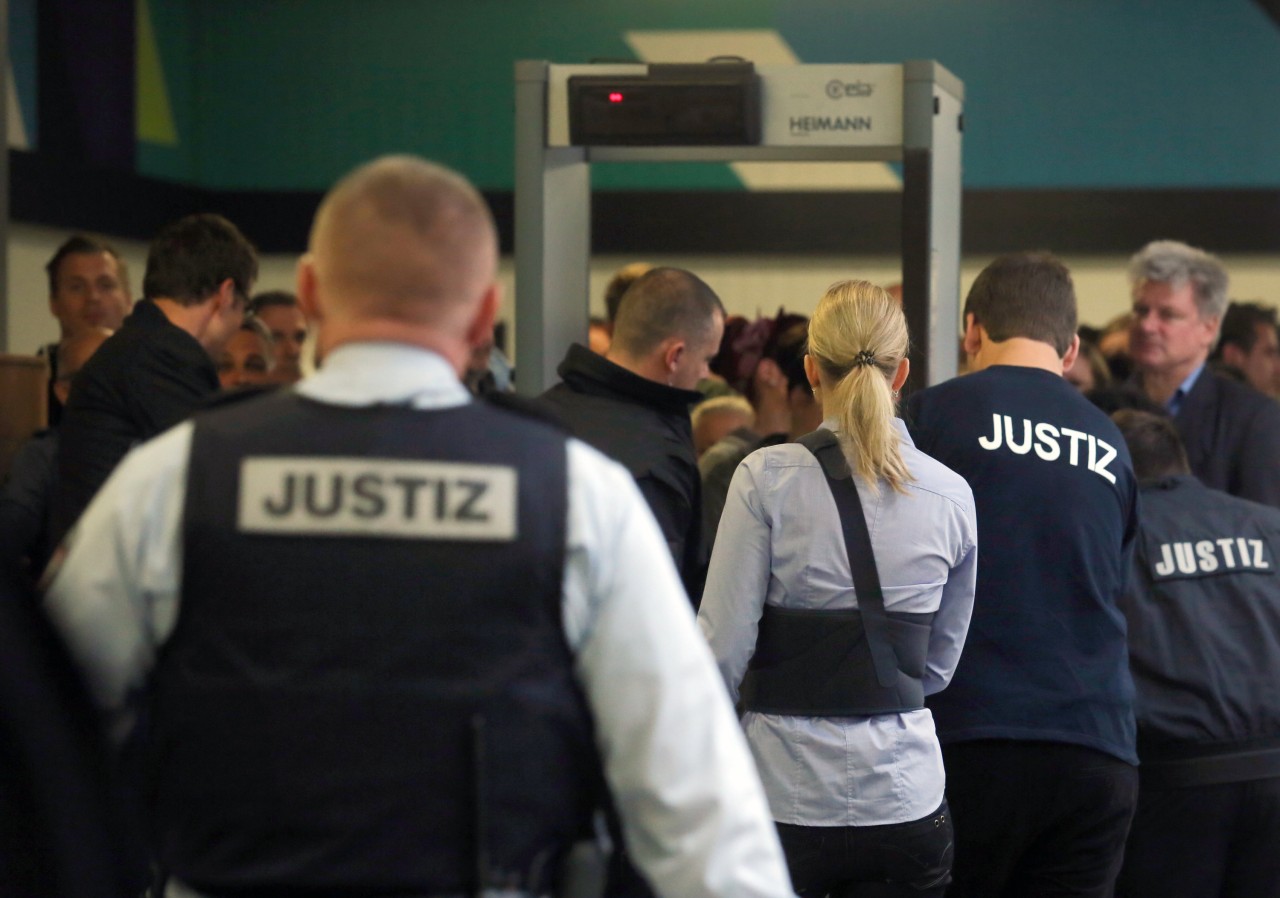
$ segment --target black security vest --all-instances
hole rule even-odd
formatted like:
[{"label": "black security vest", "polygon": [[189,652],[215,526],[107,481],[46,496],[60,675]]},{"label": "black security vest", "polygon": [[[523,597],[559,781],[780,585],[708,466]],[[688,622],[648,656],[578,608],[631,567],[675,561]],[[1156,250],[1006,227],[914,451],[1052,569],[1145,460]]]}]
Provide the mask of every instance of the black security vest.
[{"label": "black security vest", "polygon": [[785,608],[766,605],[759,625],[756,649],[740,688],[740,705],[744,710],[798,716],[862,716],[919,710],[924,707],[923,678],[933,613],[886,612],[865,518],[851,473],[833,432],[820,429],[798,440],[819,459],[837,506],[849,556],[859,609],[823,610]]},{"label": "black security vest", "polygon": [[[560,623],[567,502],[565,437],[546,425],[480,404],[433,411],[387,406],[346,409],[283,393],[207,414],[195,421],[185,510],[182,602],[176,628],[158,660],[154,681],[153,796],[159,858],[168,875],[207,893],[388,895],[469,892],[484,884],[541,888],[586,820],[599,776],[591,723]],[[459,522],[485,528],[514,503],[514,536],[457,536]],[[494,502],[495,470],[516,476],[511,501]],[[409,536],[395,529],[424,523],[448,531],[435,537]],[[403,467],[418,462],[493,466],[468,469]],[[342,519],[347,532],[323,531]]]}]

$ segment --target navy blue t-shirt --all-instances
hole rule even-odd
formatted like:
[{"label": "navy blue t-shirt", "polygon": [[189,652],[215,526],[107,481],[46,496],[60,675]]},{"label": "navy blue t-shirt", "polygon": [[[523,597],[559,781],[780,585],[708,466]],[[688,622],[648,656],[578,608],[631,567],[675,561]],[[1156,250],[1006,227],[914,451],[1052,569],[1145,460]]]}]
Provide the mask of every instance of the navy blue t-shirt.
[{"label": "navy blue t-shirt", "polygon": [[1063,742],[1088,746],[1136,764],[1132,682],[1127,661],[1125,620],[1119,606],[1137,530],[1137,488],[1126,446],[1115,425],[1061,377],[1039,368],[995,366],[919,392],[909,399],[904,414],[916,446],[965,477],[973,491],[978,515],[979,563],[974,612],[964,650],[951,686],[928,700],[942,742],[1005,739]]}]

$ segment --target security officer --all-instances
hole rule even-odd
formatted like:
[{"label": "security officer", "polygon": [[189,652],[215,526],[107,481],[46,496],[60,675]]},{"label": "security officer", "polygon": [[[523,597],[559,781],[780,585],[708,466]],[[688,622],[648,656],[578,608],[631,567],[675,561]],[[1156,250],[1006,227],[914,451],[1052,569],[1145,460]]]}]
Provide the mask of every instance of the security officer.
[{"label": "security officer", "polygon": [[556,886],[557,861],[584,825],[601,765],[622,816],[633,856],[662,895],[790,895],[785,868],[748,753],[661,537],[627,471],[533,419],[472,401],[459,380],[471,350],[490,333],[498,304],[496,231],[481,197],[460,176],[414,157],[388,157],[359,168],[333,188],[319,210],[298,275],[298,298],[317,331],[325,368],[293,389],[210,412],[139,448],[121,467],[86,514],[47,598],[50,609],[89,674],[100,703],[121,717],[148,686],[155,851],[170,895],[368,895],[545,894]]},{"label": "security officer", "polygon": [[1129,623],[1131,667],[1137,690],[1138,747],[1141,762],[1139,801],[1116,894],[1124,896],[1280,896],[1280,697],[1280,511],[1207,488],[1192,476],[1177,431],[1169,419],[1143,412],[1120,411],[1113,416],[1127,443],[1142,487],[1141,534],[1130,585],[1122,607]]}]

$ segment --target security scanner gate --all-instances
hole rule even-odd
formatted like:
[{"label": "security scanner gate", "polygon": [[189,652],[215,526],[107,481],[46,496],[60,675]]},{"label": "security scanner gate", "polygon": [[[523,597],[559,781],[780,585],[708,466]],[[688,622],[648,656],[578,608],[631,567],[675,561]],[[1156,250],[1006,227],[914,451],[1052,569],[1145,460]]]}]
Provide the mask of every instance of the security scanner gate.
[{"label": "security scanner gate", "polygon": [[519,392],[534,396],[558,381],[554,370],[572,342],[585,342],[588,318],[590,238],[590,165],[596,162],[679,162],[802,161],[901,162],[903,166],[902,264],[904,305],[912,340],[912,382],[931,385],[954,376],[957,368],[963,83],[933,60],[889,64],[756,66],[738,60],[697,65],[623,64],[560,65],[527,59],[516,63],[515,271],[517,292],[516,329]]}]

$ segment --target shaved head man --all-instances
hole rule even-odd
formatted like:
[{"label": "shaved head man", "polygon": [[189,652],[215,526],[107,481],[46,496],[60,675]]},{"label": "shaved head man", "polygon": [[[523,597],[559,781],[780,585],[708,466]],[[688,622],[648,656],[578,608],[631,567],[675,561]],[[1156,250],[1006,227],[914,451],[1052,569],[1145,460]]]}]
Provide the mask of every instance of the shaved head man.
[{"label": "shaved head man", "polygon": [[424,168],[406,159],[392,157],[362,169],[340,182],[320,206],[311,232],[310,250],[299,265],[298,297],[305,313],[321,325],[320,348],[323,355],[339,343],[363,337],[378,339],[399,335],[428,344],[462,371],[470,349],[491,331],[501,292],[496,280],[497,240],[492,218],[480,195],[460,177],[444,169]]},{"label": "shaved head man", "polygon": [[661,534],[626,471],[542,420],[471,398],[460,380],[472,349],[489,337],[498,303],[496,231],[483,199],[460,175],[424,160],[400,155],[369,162],[339,182],[321,204],[298,273],[298,301],[316,327],[324,367],[295,386],[198,415],[132,454],[86,513],[48,597],[49,608],[89,673],[103,707],[121,716],[149,685],[149,737],[165,750],[150,753],[156,864],[170,874],[169,894],[541,895],[556,892],[563,856],[589,823],[598,782],[625,784],[614,796],[642,868],[661,894],[673,896],[784,896],[792,894],[762,793],[720,680],[692,620]]},{"label": "shaved head man", "polygon": [[557,369],[562,381],[539,398],[582,439],[626,466],[636,479],[662,529],[695,606],[699,600],[708,556],[701,526],[701,490],[689,413],[691,406],[704,398],[695,388],[709,372],[709,362],[718,352],[724,329],[725,311],[717,294],[691,271],[668,267],[651,268],[632,282],[619,304],[611,343],[604,358],[575,343]]}]

